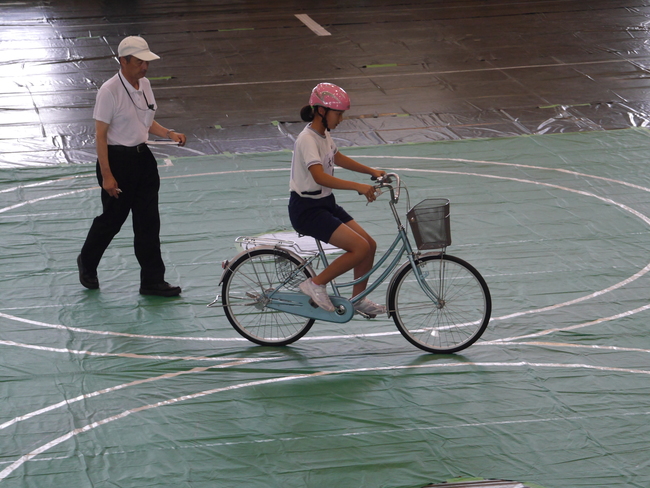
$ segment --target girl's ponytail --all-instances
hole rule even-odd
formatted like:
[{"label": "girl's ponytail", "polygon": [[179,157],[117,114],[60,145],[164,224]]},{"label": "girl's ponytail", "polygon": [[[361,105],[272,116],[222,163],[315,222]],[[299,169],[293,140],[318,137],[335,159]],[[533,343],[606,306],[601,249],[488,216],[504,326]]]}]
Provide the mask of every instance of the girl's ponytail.
[{"label": "girl's ponytail", "polygon": [[306,122],[312,122],[314,119],[315,115],[314,108],[310,105],[306,105],[301,109],[300,114],[302,120]]}]

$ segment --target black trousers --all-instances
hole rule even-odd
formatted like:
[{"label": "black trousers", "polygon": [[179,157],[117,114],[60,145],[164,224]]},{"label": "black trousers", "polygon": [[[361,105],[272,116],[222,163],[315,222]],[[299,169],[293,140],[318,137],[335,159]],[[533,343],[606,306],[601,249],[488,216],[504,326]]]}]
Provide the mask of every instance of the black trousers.
[{"label": "black trousers", "polygon": [[[108,154],[110,167],[113,175],[122,191],[118,198],[112,198],[102,187],[101,198],[104,213],[94,219],[81,252],[82,261],[89,272],[95,271],[105,251],[131,212],[134,232],[134,251],[141,268],[141,285],[148,285],[164,281],[165,267],[161,256],[160,243],[160,221],[158,205],[158,194],[160,183],[156,160],[147,146],[143,144],[134,149],[121,146],[109,146]],[[98,161],[97,164],[97,177],[101,188],[103,180]]]}]

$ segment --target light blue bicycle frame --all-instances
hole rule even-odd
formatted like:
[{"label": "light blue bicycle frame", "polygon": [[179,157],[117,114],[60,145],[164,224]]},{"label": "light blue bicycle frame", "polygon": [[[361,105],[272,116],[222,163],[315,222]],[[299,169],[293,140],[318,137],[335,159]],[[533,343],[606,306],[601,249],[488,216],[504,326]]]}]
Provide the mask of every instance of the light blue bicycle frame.
[{"label": "light blue bicycle frame", "polygon": [[[398,227],[398,233],[390,247],[366,274],[352,281],[338,284],[334,280],[330,283],[336,297],[341,297],[340,290],[344,288],[352,287],[368,278],[374,273],[387,261],[389,257],[401,242],[401,246],[391,262],[376,280],[368,284],[367,288],[360,294],[349,300],[353,304],[361,300],[376,289],[395,269],[400,263],[402,256],[406,253],[411,266],[414,270],[414,274],[420,286],[427,296],[439,307],[440,290],[437,294],[431,289],[416,262],[416,258],[404,227],[402,224],[395,206],[400,196],[396,197],[392,186],[386,185],[390,190],[391,197],[389,204]],[[318,254],[310,258],[292,274],[297,274],[319,258],[325,268],[329,265],[327,258],[320,241],[316,240],[318,248]],[[275,293],[284,286],[284,282],[266,296],[272,300]],[[289,277],[285,282],[289,281]]]}]

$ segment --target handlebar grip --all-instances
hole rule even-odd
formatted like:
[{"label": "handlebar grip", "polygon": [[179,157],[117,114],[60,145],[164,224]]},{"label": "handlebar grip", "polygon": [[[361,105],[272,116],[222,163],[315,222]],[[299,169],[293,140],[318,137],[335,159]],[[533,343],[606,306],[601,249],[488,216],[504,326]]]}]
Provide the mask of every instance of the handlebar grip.
[{"label": "handlebar grip", "polygon": [[388,184],[392,183],[392,181],[391,177],[387,174],[384,175],[380,177],[371,176],[371,180],[374,181],[379,181],[380,184],[384,184],[384,183]]},{"label": "handlebar grip", "polygon": [[[398,174],[394,173],[386,173],[380,177],[371,176],[371,181],[378,181],[378,184],[374,186],[377,190],[380,188],[385,188],[384,185],[388,186],[391,190],[391,195],[393,195],[393,202],[396,203],[399,199],[401,187],[400,186],[400,178]],[[392,186],[395,181],[397,186]]]}]

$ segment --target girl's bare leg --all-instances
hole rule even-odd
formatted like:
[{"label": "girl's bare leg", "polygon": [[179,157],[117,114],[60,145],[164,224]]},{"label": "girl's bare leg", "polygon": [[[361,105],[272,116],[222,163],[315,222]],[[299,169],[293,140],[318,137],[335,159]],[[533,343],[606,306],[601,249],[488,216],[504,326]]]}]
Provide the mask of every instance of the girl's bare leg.
[{"label": "girl's bare leg", "polygon": [[[357,222],[353,220],[345,224],[362,237],[368,243],[369,249],[364,260],[354,267],[354,279],[357,279],[367,273],[372,268],[376,251],[377,244]],[[353,297],[364,291],[367,288],[368,278],[353,287],[352,297]]]},{"label": "girl's bare leg", "polygon": [[[322,285],[327,283],[348,271],[354,268],[354,276],[356,280],[371,269],[374,261],[374,257],[376,249],[376,243],[356,221],[351,221],[346,224],[340,225],[332,235],[330,239],[329,243],[346,251],[348,251],[335,260],[317,276],[313,280],[314,284]],[[367,287],[367,279],[353,287],[353,297],[362,292]]]}]

